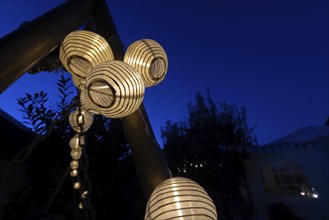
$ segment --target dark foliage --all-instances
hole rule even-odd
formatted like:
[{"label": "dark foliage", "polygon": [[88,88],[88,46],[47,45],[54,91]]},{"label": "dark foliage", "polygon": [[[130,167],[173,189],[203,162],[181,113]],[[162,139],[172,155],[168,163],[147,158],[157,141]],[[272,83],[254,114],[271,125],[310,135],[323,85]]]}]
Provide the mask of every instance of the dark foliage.
[{"label": "dark foliage", "polygon": [[[243,152],[238,152],[239,147],[257,144],[256,138],[253,132],[255,127],[250,128],[247,123],[246,108],[228,104],[224,102],[219,102],[218,107],[211,98],[208,90],[206,99],[198,92],[196,96],[195,104],[188,103],[188,117],[184,121],[176,122],[167,121],[166,126],[162,128],[162,137],[164,140],[164,151],[172,172],[174,176],[184,176],[197,182],[206,189],[216,204],[219,214],[229,218],[233,216],[227,204],[234,203],[241,199],[239,192],[239,188],[244,180],[244,174],[241,159],[246,156]],[[235,212],[239,209],[234,208]]]},{"label": "dark foliage", "polygon": [[[48,98],[46,92],[40,92],[32,95],[27,93],[25,97],[19,99],[18,102],[24,115],[25,123],[31,126],[36,135],[46,137],[42,142],[38,143],[38,147],[34,148],[25,162],[29,164],[29,170],[27,175],[28,183],[20,192],[12,194],[12,201],[6,205],[5,219],[35,219],[56,214],[63,216],[67,219],[84,219],[83,212],[77,208],[79,201],[73,189],[73,180],[67,172],[71,159],[69,141],[75,135],[68,122],[68,113],[74,110],[71,105],[76,106],[76,99],[70,102],[72,90],[68,78],[62,76],[58,82],[59,101],[52,105],[47,105]],[[89,162],[85,169],[88,175],[87,183],[82,180],[82,186],[90,183],[88,188],[91,207],[85,207],[85,209],[91,210],[96,219],[143,219],[144,211],[146,205],[136,176],[129,146],[128,146],[120,120],[112,120],[96,114],[91,128],[86,132],[87,142],[83,152],[87,154]]]},{"label": "dark foliage", "polygon": [[[232,218],[231,210],[237,211],[243,207],[239,201],[238,187],[244,178],[241,163],[242,154],[236,150],[233,146],[256,144],[256,139],[253,133],[253,129],[247,126],[246,109],[224,103],[219,103],[219,107],[210,99],[209,92],[206,100],[199,92],[196,97],[196,104],[188,104],[189,117],[184,121],[176,123],[168,121],[162,131],[162,135],[165,143],[164,150],[174,176],[185,176],[197,182],[206,189],[216,204],[220,218]],[[83,212],[77,208],[78,200],[72,186],[72,179],[67,173],[70,161],[70,148],[68,144],[74,133],[70,128],[67,118],[69,112],[73,111],[72,106],[76,106],[76,98],[69,102],[71,90],[68,78],[62,76],[58,83],[60,101],[56,102],[55,105],[47,105],[48,98],[45,92],[29,94],[18,100],[24,115],[25,123],[29,124],[37,135],[46,137],[30,154],[26,161],[29,165],[29,171],[27,177],[29,183],[20,192],[12,194],[12,201],[6,205],[6,219],[36,219],[57,214],[63,216],[67,219],[84,219]],[[89,178],[80,183],[88,185],[90,204],[86,209],[91,210],[96,219],[143,219],[146,202],[143,197],[137,178],[130,151],[120,120],[109,119],[96,114],[91,128],[86,132],[87,144],[84,148],[84,153],[88,154],[88,163],[84,170]],[[232,146],[232,150],[224,151],[218,146]]]}]

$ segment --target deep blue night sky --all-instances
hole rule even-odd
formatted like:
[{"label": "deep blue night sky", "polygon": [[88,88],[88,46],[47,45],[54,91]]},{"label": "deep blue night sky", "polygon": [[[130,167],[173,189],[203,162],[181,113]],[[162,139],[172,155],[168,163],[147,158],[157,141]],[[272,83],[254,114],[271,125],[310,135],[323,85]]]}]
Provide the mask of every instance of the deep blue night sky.
[{"label": "deep blue night sky", "polygon": [[[249,125],[259,124],[256,133],[260,144],[265,144],[305,126],[323,125],[329,115],[329,86],[328,55],[329,5],[328,1],[191,1],[184,0],[168,1],[108,1],[108,3],[123,42],[126,46],[138,39],[149,38],[156,40],[165,48],[169,61],[169,68],[166,79],[159,85],[146,90],[144,102],[153,128],[161,145],[160,127],[165,125],[166,120],[178,121],[187,116],[187,103],[194,100],[196,91],[204,93],[209,86],[213,99],[247,107]],[[0,0],[0,38],[17,28],[22,22],[32,20],[43,13],[60,4],[64,0],[32,0],[28,1]],[[53,101],[56,97],[56,73],[40,73],[36,75],[26,74],[0,96],[0,107],[20,121],[21,117],[16,99],[26,94],[44,90],[50,94]]]}]

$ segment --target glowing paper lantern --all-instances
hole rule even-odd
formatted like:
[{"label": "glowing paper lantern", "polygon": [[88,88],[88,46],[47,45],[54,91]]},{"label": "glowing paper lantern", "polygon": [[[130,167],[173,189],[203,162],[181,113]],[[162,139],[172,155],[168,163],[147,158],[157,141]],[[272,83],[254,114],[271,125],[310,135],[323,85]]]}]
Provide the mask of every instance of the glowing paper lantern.
[{"label": "glowing paper lantern", "polygon": [[81,182],[75,182],[73,185],[74,190],[75,189],[79,189],[81,184],[79,183]]},{"label": "glowing paper lantern", "polygon": [[166,180],[159,185],[153,192],[148,201],[145,216],[145,220],[175,219],[195,219],[199,220],[200,219],[204,220],[208,219],[213,220],[217,220],[217,215],[215,206],[211,199],[202,187],[195,182],[189,179],[180,177],[174,177]]},{"label": "glowing paper lantern", "polygon": [[85,142],[85,137],[86,136],[77,134],[71,138],[69,142],[69,145],[72,150],[76,150],[78,149],[85,144],[86,140]]},{"label": "glowing paper lantern", "polygon": [[73,160],[77,160],[80,159],[80,158],[82,154],[82,148],[79,147],[78,149],[71,150],[71,153],[70,154]]},{"label": "glowing paper lantern", "polygon": [[109,45],[105,39],[99,35],[93,32],[82,30],[72,32],[66,36],[60,48],[59,57],[64,67],[73,75],[84,78],[89,73],[91,69],[99,64],[110,60],[114,60],[113,53]]},{"label": "glowing paper lantern", "polygon": [[88,192],[89,191],[84,191],[81,196],[83,199],[87,198]]},{"label": "glowing paper lantern", "polygon": [[86,97],[88,104],[92,109],[105,116],[111,118],[118,118],[127,116],[137,110],[141,104],[143,100],[145,88],[144,83],[140,75],[129,65],[121,61],[110,61],[101,64],[94,68],[91,71],[86,78]]},{"label": "glowing paper lantern", "polygon": [[165,52],[161,45],[155,41],[150,39],[142,39],[144,40],[139,40],[131,44],[127,49],[124,58],[124,62],[132,66],[141,74],[145,84],[145,87],[155,86],[163,80],[167,72],[168,66],[168,60]]},{"label": "glowing paper lantern", "polygon": [[92,105],[91,107],[89,103],[91,103],[87,101],[86,95],[86,91],[85,86],[80,92],[80,102],[84,109],[85,109],[89,112],[93,114],[99,114],[98,112],[92,109]]},{"label": "glowing paper lantern", "polygon": [[78,168],[79,166],[79,161],[75,160],[72,160],[70,164],[71,169],[74,170]]},{"label": "glowing paper lantern", "polygon": [[82,127],[82,132],[84,132],[88,130],[93,122],[93,116],[86,110],[82,108],[81,109],[81,114],[79,114],[79,109],[77,109],[70,114],[69,117],[69,122],[75,132],[81,132],[80,124]]},{"label": "glowing paper lantern", "polygon": [[76,177],[78,174],[78,170],[75,169],[71,171],[70,174],[72,177]]},{"label": "glowing paper lantern", "polygon": [[82,90],[84,88],[85,84],[85,78],[80,77],[76,75],[72,75],[72,80],[75,86],[80,90]]}]

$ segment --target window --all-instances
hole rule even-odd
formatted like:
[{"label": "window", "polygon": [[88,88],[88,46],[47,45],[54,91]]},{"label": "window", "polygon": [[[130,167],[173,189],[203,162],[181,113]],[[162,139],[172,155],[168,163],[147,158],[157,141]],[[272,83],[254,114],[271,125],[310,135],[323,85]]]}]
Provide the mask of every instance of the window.
[{"label": "window", "polygon": [[281,161],[270,164],[266,164],[262,166],[260,171],[265,187],[267,194],[286,194],[295,195],[313,198],[317,198],[319,194],[311,187],[307,179],[304,175],[300,166],[296,162],[292,161]]}]

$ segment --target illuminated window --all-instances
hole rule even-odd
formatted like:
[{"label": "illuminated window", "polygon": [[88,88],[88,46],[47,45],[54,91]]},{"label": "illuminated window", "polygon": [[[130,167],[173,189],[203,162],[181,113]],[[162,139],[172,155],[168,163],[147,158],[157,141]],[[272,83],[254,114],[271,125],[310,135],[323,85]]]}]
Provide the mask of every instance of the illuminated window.
[{"label": "illuminated window", "polygon": [[286,194],[302,196],[312,198],[318,198],[319,194],[311,187],[307,179],[303,173],[300,165],[293,161],[282,161],[270,164],[266,164],[262,166],[260,171],[265,187],[267,194]]}]

